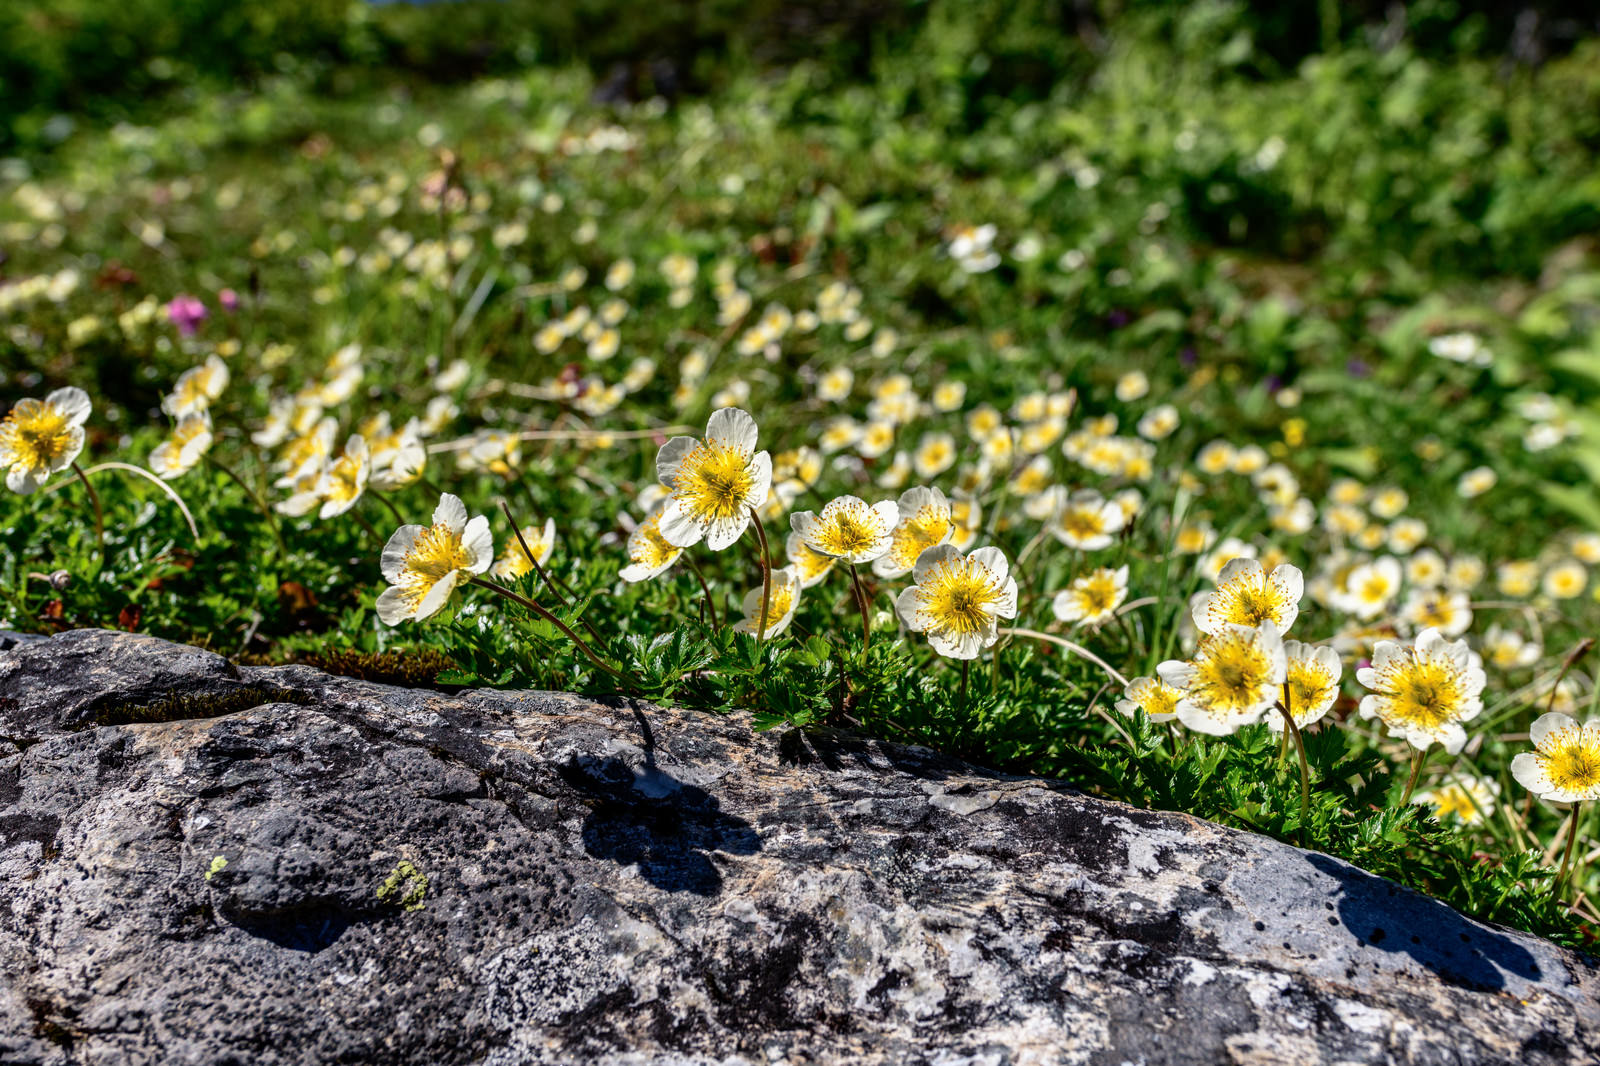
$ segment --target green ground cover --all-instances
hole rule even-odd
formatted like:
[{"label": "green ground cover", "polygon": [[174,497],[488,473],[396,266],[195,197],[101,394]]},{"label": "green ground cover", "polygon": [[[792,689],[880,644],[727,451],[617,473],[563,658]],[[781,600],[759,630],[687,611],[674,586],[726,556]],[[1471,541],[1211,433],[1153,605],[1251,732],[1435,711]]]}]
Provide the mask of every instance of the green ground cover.
[{"label": "green ground cover", "polygon": [[[610,691],[712,711],[744,706],[775,729],[852,728],[1305,843],[1438,895],[1469,913],[1585,944],[1600,878],[1589,798],[1600,795],[1600,731],[1544,734],[1543,713],[1593,714],[1600,524],[1600,260],[1600,80],[1594,41],[1536,68],[1358,40],[1286,67],[1255,48],[1241,8],[1202,4],[1181,18],[1131,19],[1094,49],[1062,44],[1063,76],[1047,90],[1002,94],[1028,35],[933,9],[907,48],[880,50],[864,74],[811,62],[730,78],[709,96],[599,103],[587,69],[545,65],[449,85],[374,82],[329,95],[326,70],[260,72],[248,86],[180,94],[148,113],[86,119],[54,149],[0,167],[0,396],[56,402],[15,407],[0,442],[14,491],[0,495],[0,623],[29,631],[105,625],[153,633],[256,661],[307,661],[384,680]],[[659,475],[658,451],[726,407],[749,412],[773,474],[737,462]],[[862,561],[825,563],[789,543],[794,518],[844,496],[901,505],[895,545],[834,523],[810,540]],[[644,540],[667,515],[749,489],[760,518],[719,549]],[[431,525],[443,492],[487,520],[487,547],[446,520],[381,570],[383,547],[403,524]],[[756,637],[763,544],[772,564],[768,640]],[[1277,631],[1225,627],[1268,618],[1308,645],[1278,662]],[[1332,648],[1337,671],[1318,689],[1310,645]],[[1151,681],[1188,680],[1177,718]],[[548,576],[526,564],[509,512]],[[91,406],[78,434],[68,386]],[[1283,740],[1284,699],[1305,732]]]}]

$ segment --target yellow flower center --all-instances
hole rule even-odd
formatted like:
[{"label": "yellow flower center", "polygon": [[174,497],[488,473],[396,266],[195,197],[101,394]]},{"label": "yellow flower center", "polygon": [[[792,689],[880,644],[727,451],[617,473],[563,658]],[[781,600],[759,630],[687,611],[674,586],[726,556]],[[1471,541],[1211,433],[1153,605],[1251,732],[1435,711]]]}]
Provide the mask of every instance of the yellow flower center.
[{"label": "yellow flower center", "polygon": [[840,510],[823,523],[814,535],[817,549],[836,558],[868,552],[877,542],[881,534],[869,516],[858,515],[848,510]]},{"label": "yellow flower center", "polygon": [[453,572],[470,566],[472,561],[465,548],[461,535],[442,523],[429,527],[421,532],[401,563],[401,575],[398,585],[407,601],[414,606],[422,601],[437,583]]},{"label": "yellow flower center", "polygon": [[1414,620],[1420,627],[1447,627],[1455,618],[1448,600],[1431,597],[1420,602],[1415,613]]},{"label": "yellow flower center", "polygon": [[1571,792],[1585,792],[1600,785],[1600,747],[1585,744],[1581,736],[1556,747],[1545,759],[1545,768],[1552,784],[1560,789]]},{"label": "yellow flower center", "polygon": [[174,385],[175,396],[181,409],[202,408],[208,406],[209,398],[206,392],[202,375],[183,375]]},{"label": "yellow flower center", "polygon": [[361,494],[363,487],[359,478],[360,464],[356,459],[347,456],[342,457],[331,466],[328,472],[328,487],[326,493],[328,499],[340,502],[344,502],[356,499]]},{"label": "yellow flower center", "polygon": [[805,544],[796,542],[793,551],[789,553],[789,561],[796,569],[802,581],[807,582],[824,574],[834,565],[835,561],[833,557],[815,551]]},{"label": "yellow flower center", "polygon": [[1097,616],[1110,610],[1116,605],[1117,589],[1114,578],[1108,574],[1096,574],[1088,577],[1080,585],[1077,591],[1080,602],[1088,615]]},{"label": "yellow flower center", "polygon": [[1290,703],[1289,708],[1297,719],[1327,699],[1334,681],[1319,663],[1314,662],[1290,660],[1287,668],[1286,683]]},{"label": "yellow flower center", "polygon": [[933,619],[935,628],[942,632],[959,636],[977,632],[984,628],[1001,596],[1001,590],[989,578],[987,571],[982,568],[959,562],[940,565],[919,588],[923,612]]},{"label": "yellow flower center", "polygon": [[1254,627],[1266,621],[1275,621],[1279,619],[1282,605],[1279,597],[1268,583],[1256,585],[1241,581],[1230,590],[1223,590],[1226,606],[1223,621]]},{"label": "yellow flower center", "polygon": [[1388,696],[1390,717],[1403,723],[1433,729],[1452,721],[1458,712],[1464,695],[1459,674],[1451,665],[1430,660],[1422,660],[1403,665],[1391,674]]},{"label": "yellow flower center", "polygon": [[668,543],[659,531],[659,516],[654,516],[640,528],[638,537],[632,540],[628,547],[630,561],[648,569],[656,569],[666,565],[675,558],[680,549]]},{"label": "yellow flower center", "polygon": [[1220,713],[1238,713],[1259,704],[1271,672],[1271,660],[1251,637],[1229,631],[1205,639],[1198,650],[1194,662],[1196,672],[1188,690],[1191,699],[1209,709]]},{"label": "yellow flower center", "polygon": [[[792,585],[786,581],[772,585],[768,602],[767,620],[769,627],[781,619],[791,608],[794,598]],[[755,621],[759,625],[760,600],[756,604]]]},{"label": "yellow flower center", "polygon": [[66,414],[51,405],[41,404],[32,413],[12,411],[0,425],[0,450],[10,453],[11,461],[32,469],[49,468],[72,451],[75,441]]},{"label": "yellow flower center", "polygon": [[1478,809],[1472,798],[1465,789],[1457,785],[1448,785],[1435,793],[1432,798],[1432,804],[1435,809],[1437,818],[1441,821],[1452,814],[1464,822],[1477,821]]},{"label": "yellow flower center", "polygon": [[1128,695],[1144,710],[1147,716],[1169,715],[1175,713],[1177,703],[1180,697],[1179,691],[1156,678],[1142,679]]},{"label": "yellow flower center", "polygon": [[892,534],[891,557],[898,566],[908,568],[914,565],[915,561],[922,551],[941,542],[945,534],[951,527],[950,519],[946,513],[932,506],[921,508],[913,517],[896,528]]},{"label": "yellow flower center", "polygon": [[743,513],[749,496],[754,486],[754,478],[747,457],[737,450],[712,442],[703,442],[686,455],[676,477],[676,491],[694,518],[705,521],[730,519]]},{"label": "yellow flower center", "polygon": [[1067,533],[1080,539],[1102,534],[1105,524],[1099,511],[1083,508],[1069,508],[1061,515],[1060,526]]}]

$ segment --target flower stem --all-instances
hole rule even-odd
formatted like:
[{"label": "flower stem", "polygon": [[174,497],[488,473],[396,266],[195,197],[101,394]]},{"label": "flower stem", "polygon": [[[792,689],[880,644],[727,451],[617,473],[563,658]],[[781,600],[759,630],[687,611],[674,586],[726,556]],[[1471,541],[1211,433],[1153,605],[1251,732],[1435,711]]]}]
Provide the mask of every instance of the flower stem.
[{"label": "flower stem", "polygon": [[232,469],[215,458],[208,452],[205,458],[210,465],[224,474],[238,485],[247,495],[266,520],[274,538],[280,558],[287,556],[287,548],[277,518],[256,490]]},{"label": "flower stem", "polygon": [[1402,810],[1410,801],[1415,788],[1420,778],[1422,768],[1428,753],[1428,748],[1423,748],[1417,752],[1414,758],[1412,768],[1401,799]]},{"label": "flower stem", "polygon": [[563,608],[571,605],[556,587],[550,577],[528,545],[517,522],[504,499],[500,499],[500,505],[527,560],[537,573],[546,587]]},{"label": "flower stem", "polygon": [[104,564],[106,555],[103,514],[101,502],[98,494],[88,479],[86,474],[78,463],[74,460],[72,464],[72,468],[84,486],[93,509],[98,547]]},{"label": "flower stem", "polygon": [[387,509],[398,524],[402,526],[407,524],[403,516],[394,503],[383,494],[374,490],[369,490],[370,494],[376,499]]},{"label": "flower stem", "polygon": [[596,666],[620,681],[630,680],[622,672],[599,657],[590,646],[557,616],[541,605],[497,583],[473,576],[469,583],[490,590],[535,613],[555,626]]},{"label": "flower stem", "polygon": [[[503,498],[500,502],[502,510],[511,526],[522,551],[549,591],[564,609],[572,605],[559,589],[551,576],[545,569],[527,544],[520,528]],[[579,621],[597,642],[603,642],[601,635],[587,619],[580,615]]]},{"label": "flower stem", "polygon": [[770,602],[771,582],[771,567],[768,542],[763,523],[757,509],[752,507],[750,511],[758,542],[759,560],[762,572],[762,596],[757,637],[758,650],[762,645],[766,635]]},{"label": "flower stem", "polygon": [[968,705],[968,687],[971,659],[962,659],[962,666],[961,683],[960,692],[961,702],[963,709]]},{"label": "flower stem", "polygon": [[358,509],[352,508],[347,513],[351,515],[372,539],[376,544],[380,546],[386,543],[384,539],[364,516],[360,514]]},{"label": "flower stem", "polygon": [[685,551],[684,557],[687,561],[701,588],[704,597],[703,612],[709,616],[710,625],[714,628],[720,628],[721,623],[714,598],[702,569],[692,555]]},{"label": "flower stem", "polygon": [[855,564],[850,562],[849,567],[854,595],[862,618],[863,636],[863,658],[866,654],[870,643],[870,634],[871,628],[868,602],[861,584],[859,574]]},{"label": "flower stem", "polygon": [[1303,835],[1309,820],[1309,772],[1303,737],[1299,727],[1292,714],[1290,687],[1285,683],[1283,691],[1283,701],[1278,707],[1284,718],[1286,731],[1293,739],[1298,758],[1301,788],[1301,831]]},{"label": "flower stem", "polygon": [[1578,834],[1580,813],[1583,806],[1581,802],[1575,802],[1572,807],[1567,826],[1567,838],[1562,863],[1552,890],[1559,894],[1567,876],[1573,855]]}]

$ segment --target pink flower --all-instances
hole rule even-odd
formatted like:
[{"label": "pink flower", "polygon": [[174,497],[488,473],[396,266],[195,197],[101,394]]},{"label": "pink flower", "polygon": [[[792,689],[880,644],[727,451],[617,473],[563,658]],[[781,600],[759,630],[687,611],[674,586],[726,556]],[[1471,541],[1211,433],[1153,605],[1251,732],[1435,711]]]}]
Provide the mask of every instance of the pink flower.
[{"label": "pink flower", "polygon": [[207,318],[208,312],[203,302],[197,298],[184,294],[179,294],[170,301],[166,308],[167,316],[183,336],[192,336],[196,331],[200,322]]},{"label": "pink flower", "polygon": [[219,302],[223,309],[227,311],[232,312],[236,310],[239,304],[239,298],[237,293],[231,288],[224,288],[217,293]]}]

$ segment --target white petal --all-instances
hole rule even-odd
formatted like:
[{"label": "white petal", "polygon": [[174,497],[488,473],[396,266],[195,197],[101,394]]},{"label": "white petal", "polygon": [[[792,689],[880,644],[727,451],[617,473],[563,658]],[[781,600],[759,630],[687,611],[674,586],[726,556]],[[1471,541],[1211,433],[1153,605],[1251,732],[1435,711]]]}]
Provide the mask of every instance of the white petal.
[{"label": "white petal", "polygon": [[1007,578],[1000,597],[994,606],[993,611],[995,617],[1010,620],[1017,616],[1018,609],[1017,598],[1018,592],[1015,580]]},{"label": "white petal", "polygon": [[695,438],[684,436],[678,436],[670,439],[659,448],[656,463],[658,480],[669,487],[674,487],[674,479],[683,460],[699,443]]},{"label": "white petal", "polygon": [[1516,781],[1535,795],[1542,798],[1554,790],[1553,784],[1550,780],[1540,759],[1532,753],[1525,752],[1515,756],[1511,763],[1511,772]]},{"label": "white petal", "polygon": [[1157,674],[1160,679],[1171,687],[1181,690],[1186,689],[1196,673],[1196,669],[1191,662],[1180,660],[1169,660],[1157,665]]},{"label": "white petal", "polygon": [[69,425],[74,427],[83,425],[91,413],[92,405],[88,394],[82,389],[75,387],[65,387],[51,392],[45,398],[46,403],[57,408],[65,414]]},{"label": "white petal", "polygon": [[745,501],[747,507],[759,508],[766,502],[770,492],[772,476],[771,460],[768,452],[762,450],[753,456],[749,465],[753,480],[751,489]]},{"label": "white petal", "polygon": [[1219,587],[1230,583],[1245,574],[1254,582],[1258,582],[1263,571],[1263,566],[1258,560],[1251,558],[1234,558],[1229,561],[1220,572],[1216,582]]},{"label": "white petal", "polygon": [[896,612],[902,622],[912,631],[921,631],[923,627],[918,618],[918,611],[921,601],[920,592],[914,585],[903,590],[895,600]]},{"label": "white petal", "polygon": [[753,417],[742,409],[729,407],[720,409],[711,415],[707,425],[706,439],[734,449],[747,456],[755,452],[758,435],[758,427]]},{"label": "white petal", "polygon": [[454,532],[459,533],[465,529],[468,521],[468,512],[460,498],[450,493],[442,493],[438,504],[433,513],[432,520],[433,524],[444,524]]},{"label": "white petal", "polygon": [[899,511],[898,504],[894,501],[883,501],[872,506],[871,511],[883,531],[887,532],[892,531],[899,522]]},{"label": "white petal", "polygon": [[675,547],[686,548],[699,543],[705,535],[705,529],[699,523],[688,516],[679,501],[671,499],[663,511],[659,524],[663,539]]},{"label": "white petal", "polygon": [[1530,740],[1536,749],[1544,750],[1547,741],[1556,736],[1563,737],[1570,731],[1576,736],[1579,729],[1577,722],[1569,716],[1560,712],[1548,712],[1537,718],[1530,728]]},{"label": "white petal", "polygon": [[35,477],[33,471],[29,468],[19,464],[11,467],[7,474],[6,481],[8,489],[20,495],[29,495],[36,491],[40,485],[40,481]]},{"label": "white petal", "polygon": [[436,582],[418,605],[415,614],[416,620],[421,621],[433,616],[446,605],[460,578],[461,570],[449,572]]},{"label": "white petal", "polygon": [[998,547],[986,546],[974,550],[967,558],[985,567],[990,573],[997,584],[1002,584],[1009,579],[1009,564],[1003,552]]},{"label": "white petal", "polygon": [[380,562],[380,567],[383,577],[391,583],[399,582],[401,575],[401,565],[405,557],[411,550],[423,527],[415,524],[409,524],[400,527],[391,535],[382,551]]},{"label": "white petal", "polygon": [[949,543],[926,548],[919,556],[913,568],[913,581],[921,585],[933,571],[941,565],[961,558],[961,551]]},{"label": "white petal", "polygon": [[472,574],[483,573],[494,562],[494,543],[487,517],[480,515],[472,518],[466,525],[462,533],[463,547],[471,560],[465,569]]},{"label": "white petal", "polygon": [[1290,564],[1284,563],[1275,568],[1272,573],[1272,581],[1285,595],[1291,603],[1297,603],[1302,598],[1304,590],[1304,580],[1302,572],[1296,567]]},{"label": "white petal", "polygon": [[377,598],[375,606],[379,619],[387,625],[394,626],[412,617],[412,611],[406,598],[399,588],[389,587]]},{"label": "white petal", "polygon": [[[749,525],[751,517],[747,514],[742,514],[730,518],[713,520],[706,528],[705,536],[707,547],[714,551],[720,551],[730,546],[737,541]],[[666,524],[663,520],[663,531]]]}]

